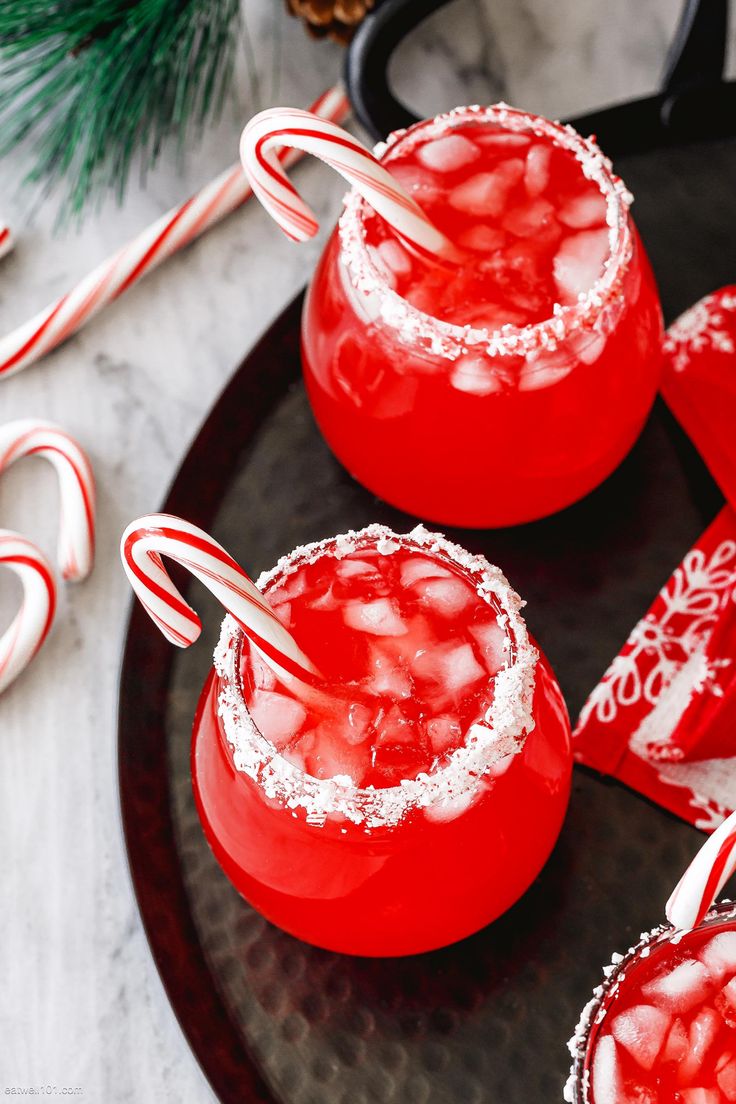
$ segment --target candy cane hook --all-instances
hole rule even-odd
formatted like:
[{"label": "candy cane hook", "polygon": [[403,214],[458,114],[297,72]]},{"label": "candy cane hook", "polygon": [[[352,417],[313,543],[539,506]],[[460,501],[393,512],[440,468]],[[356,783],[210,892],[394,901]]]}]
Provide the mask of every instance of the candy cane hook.
[{"label": "candy cane hook", "polygon": [[[102,262],[67,292],[11,332],[0,336],[0,378],[22,370],[58,346],[135,283],[247,201],[251,194],[240,165],[236,163],[207,184],[190,198],[164,215]],[[319,97],[312,110],[342,120],[350,108],[343,91],[334,87]],[[298,160],[299,152],[289,160]]]},{"label": "candy cane hook", "polygon": [[667,902],[666,913],[668,920],[678,929],[690,930],[700,924],[723,886],[736,869],[736,812],[734,812],[712,834],[698,852],[687,869]]},{"label": "candy cane hook", "polygon": [[60,491],[60,518],[58,548],[59,567],[65,580],[80,581],[90,573],[94,557],[95,527],[95,484],[91,465],[84,451],[72,437],[57,425],[37,419],[20,419],[0,427],[0,473],[20,458],[32,455],[42,456],[53,464],[58,476]]},{"label": "candy cane hook", "polygon": [[420,253],[455,261],[459,259],[458,251],[436,227],[400,184],[363,144],[335,123],[302,110],[287,108],[273,108],[259,113],[251,119],[242,132],[240,144],[241,163],[254,193],[278,225],[292,240],[303,241],[314,236],[318,228],[318,219],[290,182],[276,152],[283,147],[298,149],[317,157],[341,174],[412,248]]},{"label": "candy cane hook", "polygon": [[28,664],[42,645],[52,625],[56,607],[56,586],[50,565],[37,547],[23,536],[12,531],[2,529],[0,533],[0,564],[10,568],[19,578],[23,587],[23,600],[19,611],[11,624],[0,637],[0,693],[6,689]]},{"label": "candy cane hook", "polygon": [[163,555],[184,566],[204,584],[239,623],[244,632],[274,670],[283,678],[296,678],[311,685],[322,682],[316,669],[278,619],[265,598],[231,556],[208,534],[193,524],[171,515],[151,514],[133,521],[126,529],[121,540],[121,557],[126,574],[139,600],[167,639],[178,647],[188,647],[201,633],[201,620],[176,589],[162,562]]}]

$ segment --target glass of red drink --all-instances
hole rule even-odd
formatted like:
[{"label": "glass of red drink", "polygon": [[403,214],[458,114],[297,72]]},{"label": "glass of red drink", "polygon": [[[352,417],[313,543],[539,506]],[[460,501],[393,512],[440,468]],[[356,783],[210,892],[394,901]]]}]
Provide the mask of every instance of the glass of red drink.
[{"label": "glass of red drink", "polygon": [[582,497],[612,472],[633,445],[653,402],[660,377],[661,313],[652,272],[628,210],[631,197],[595,145],[567,127],[503,106],[462,108],[394,134],[379,151],[381,161],[465,256],[458,268],[413,255],[356,192],[351,193],[310,285],[303,316],[302,345],[306,386],[318,424],[332,450],[356,479],[392,504],[432,521],[461,526],[502,526],[528,521],[554,512]]},{"label": "glass of red drink", "polygon": [[434,949],[477,931],[516,901],[541,869],[559,833],[569,796],[571,765],[569,721],[559,688],[547,663],[530,640],[520,612],[521,602],[498,569],[421,527],[402,537],[378,525],[298,549],[259,580],[258,586],[325,678],[325,691],[278,682],[230,617],[225,619],[212,670],[202,694],[193,732],[192,765],[195,797],[205,832],[221,867],[244,897],[270,920],[304,940],[332,950],[365,955],[398,955]]},{"label": "glass of red drink", "polygon": [[564,1099],[571,1104],[723,1104],[736,1098],[736,905],[726,901],[710,911],[701,925],[688,932],[676,931],[668,924],[649,933],[625,956],[618,955],[582,1016],[570,1047],[574,1060]]}]

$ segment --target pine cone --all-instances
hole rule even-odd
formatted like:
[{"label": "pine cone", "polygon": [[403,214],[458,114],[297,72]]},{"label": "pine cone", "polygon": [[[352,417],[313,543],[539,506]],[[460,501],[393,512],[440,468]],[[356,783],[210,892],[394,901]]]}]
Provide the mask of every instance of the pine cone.
[{"label": "pine cone", "polygon": [[308,30],[315,37],[329,36],[343,43],[348,43],[358,25],[373,7],[376,0],[286,0],[287,9],[292,14],[304,20]]}]

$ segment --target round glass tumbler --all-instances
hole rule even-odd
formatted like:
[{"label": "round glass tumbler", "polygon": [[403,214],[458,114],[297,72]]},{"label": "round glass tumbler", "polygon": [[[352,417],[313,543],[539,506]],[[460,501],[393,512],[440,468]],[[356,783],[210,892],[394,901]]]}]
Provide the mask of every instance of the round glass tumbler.
[{"label": "round glass tumbler", "polygon": [[683,933],[667,925],[648,933],[624,956],[616,956],[603,981],[584,1010],[570,1046],[574,1061],[564,1095],[569,1104],[726,1104],[736,1098],[736,905],[724,902],[710,910],[701,926]]},{"label": "round glass tumbler", "polygon": [[567,127],[500,105],[459,109],[390,136],[379,157],[467,259],[455,270],[410,253],[357,193],[351,192],[311,283],[303,312],[302,351],[306,387],[318,424],[333,452],[358,481],[387,501],[415,515],[444,524],[477,527],[512,525],[549,515],[581,498],[612,473],[634,443],[653,403],[660,376],[662,321],[653,275],[629,212],[630,196],[594,143]]},{"label": "round glass tumbler", "polygon": [[[420,527],[401,538],[382,527],[373,527],[298,549],[257,583],[323,673],[333,675],[334,706],[304,688],[277,684],[230,617],[225,619],[213,669],[203,690],[193,732],[192,771],[198,812],[214,854],[235,887],[263,915],[295,936],[327,949],[362,955],[397,955],[427,951],[453,942],[487,925],[520,897],[545,863],[560,830],[569,798],[571,762],[569,718],[548,663],[532,644],[519,611],[521,603],[498,569]],[[351,665],[365,671],[365,678],[340,688],[341,673]]]}]

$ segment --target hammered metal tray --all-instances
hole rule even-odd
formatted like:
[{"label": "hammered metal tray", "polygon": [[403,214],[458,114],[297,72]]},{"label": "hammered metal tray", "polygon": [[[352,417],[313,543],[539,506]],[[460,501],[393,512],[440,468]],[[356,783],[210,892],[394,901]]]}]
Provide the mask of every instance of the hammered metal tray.
[{"label": "hammered metal tray", "polygon": [[[662,903],[701,836],[623,787],[577,769],[568,819],[552,858],[530,891],[507,915],[477,935],[444,951],[398,960],[353,959],[308,947],[266,923],[230,887],[207,847],[196,816],[188,771],[191,721],[217,634],[220,611],[200,589],[193,598],[206,626],[200,643],[183,653],[173,650],[137,606],[132,612],[120,681],[119,772],[122,817],[132,876],[151,949],[175,1013],[222,1104],[260,1100],[296,1104],[546,1104],[559,1100],[568,1065],[565,1042],[612,949],[623,948],[660,919]],[[451,537],[499,563],[528,603],[528,622],[556,669],[573,716],[661,585],[718,510],[721,497],[692,448],[660,404],[628,460],[589,498],[551,519],[507,531],[451,531]],[[210,529],[254,575],[297,544],[379,520],[401,531],[416,523],[367,494],[333,459],[314,425],[299,377],[298,300],[285,311],[239,368],[184,461],[164,507]],[[736,250],[736,145],[722,140],[621,157],[615,164],[637,196],[634,212],[657,274],[668,320],[704,293],[733,279]]]}]

